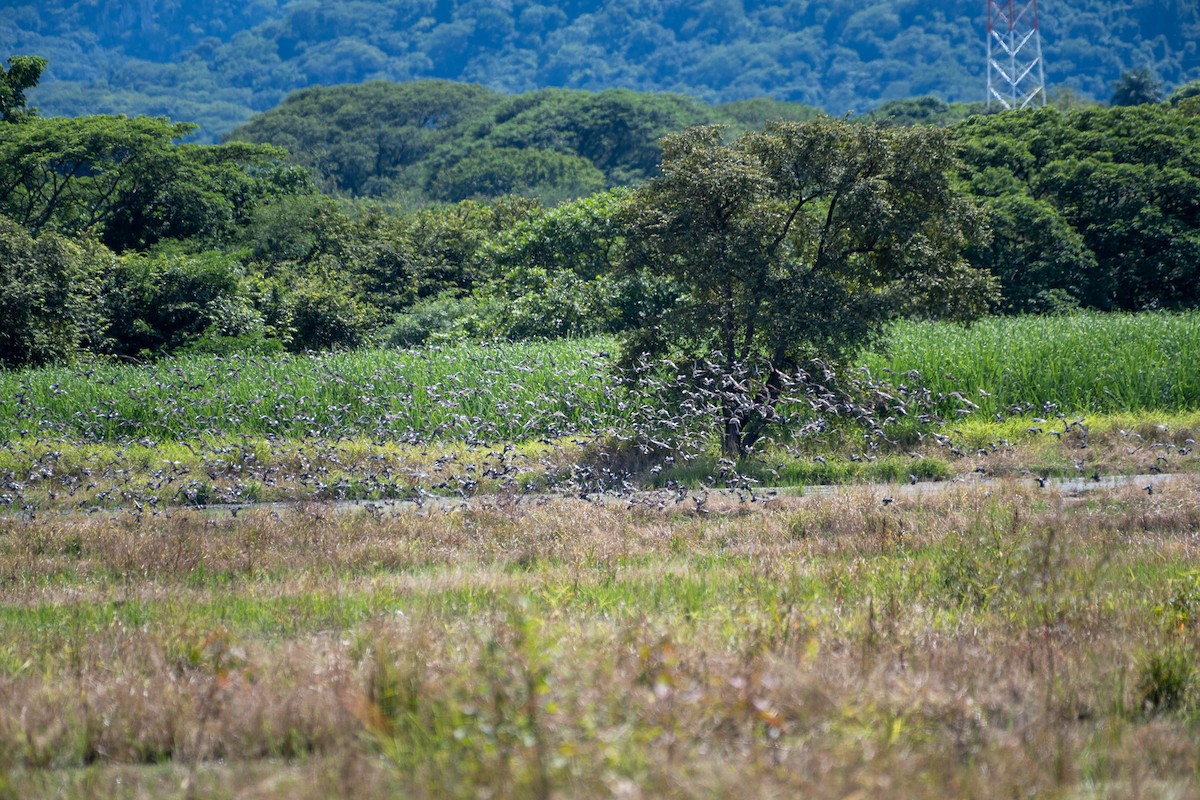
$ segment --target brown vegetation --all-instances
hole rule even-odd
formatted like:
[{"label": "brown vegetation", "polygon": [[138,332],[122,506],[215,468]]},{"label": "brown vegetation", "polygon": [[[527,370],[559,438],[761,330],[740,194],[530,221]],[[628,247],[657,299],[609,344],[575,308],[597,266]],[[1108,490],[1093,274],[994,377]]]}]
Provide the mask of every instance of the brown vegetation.
[{"label": "brown vegetation", "polygon": [[1179,477],[1150,494],[1135,486],[1072,495],[1025,480],[904,495],[885,505],[881,488],[752,504],[724,495],[654,507],[558,501],[535,507],[338,513],[327,505],[210,519],[193,511],[154,516],[3,518],[0,527],[0,790],[13,796],[492,797],[908,796],[1200,796],[1196,667],[1200,638],[1200,482]]}]

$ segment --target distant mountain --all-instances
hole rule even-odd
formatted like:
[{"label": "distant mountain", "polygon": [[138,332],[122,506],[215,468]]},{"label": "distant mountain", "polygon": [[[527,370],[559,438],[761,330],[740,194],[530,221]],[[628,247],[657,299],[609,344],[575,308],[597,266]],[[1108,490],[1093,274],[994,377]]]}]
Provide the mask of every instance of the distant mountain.
[{"label": "distant mountain", "polygon": [[[200,122],[204,138],[212,139],[278,103],[292,91],[314,85],[439,78],[476,83],[507,94],[551,87],[669,91],[717,103],[762,96],[816,106],[834,114],[869,110],[886,101],[930,94],[952,102],[983,99],[985,0],[571,0],[547,4],[532,0],[212,0],[205,2],[0,0],[0,55],[39,54],[52,60],[43,83],[30,97],[46,114],[147,113]],[[1045,0],[1040,5],[1047,78],[1052,91],[1068,88],[1079,97],[1106,100],[1123,70],[1148,66],[1170,87],[1200,76],[1200,15],[1195,0]]]}]

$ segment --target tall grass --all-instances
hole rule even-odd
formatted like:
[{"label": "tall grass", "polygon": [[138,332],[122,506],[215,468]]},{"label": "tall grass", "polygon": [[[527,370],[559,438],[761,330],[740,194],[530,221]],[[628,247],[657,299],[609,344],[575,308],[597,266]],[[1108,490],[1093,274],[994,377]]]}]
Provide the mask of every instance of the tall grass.
[{"label": "tall grass", "polygon": [[[1150,496],[1133,487],[1099,493],[1087,503],[1025,483],[985,488],[965,485],[883,506],[870,488],[837,497],[782,498],[754,512],[733,496],[713,497],[706,510],[555,500],[518,509],[466,509],[450,514],[346,514],[315,507],[251,511],[218,520],[189,512],[145,517],[0,518],[0,796],[9,797],[513,798],[627,796],[837,798],[876,784],[888,798],[1133,796],[1196,797],[1200,586],[1192,537],[1200,518],[1196,481]],[[316,771],[285,779],[324,760],[337,765],[325,783]],[[221,787],[186,788],[224,775]]]},{"label": "tall grass", "polygon": [[[303,356],[187,357],[144,366],[109,364],[0,373],[0,440],[69,437],[95,441],[193,439],[236,436],[299,439],[352,437],[396,441],[528,441],[608,428],[631,415],[609,371],[616,344],[609,338],[529,344],[463,345],[417,351],[377,350]],[[1053,404],[1066,414],[1200,409],[1200,313],[1080,314],[1064,316],[987,319],[968,327],[943,323],[903,322],[894,326],[882,351],[865,355],[861,362],[873,375],[911,384],[917,381],[936,393],[960,392],[989,416],[1019,406]]]},{"label": "tall grass", "polygon": [[959,392],[980,406],[980,413],[993,414],[1023,404],[1054,404],[1065,413],[1140,411],[1181,411],[1200,407],[1200,313],[1115,314],[1087,313],[1045,317],[989,318],[967,327],[945,323],[905,321],[892,327],[884,351],[867,355],[861,362],[876,375],[891,373],[899,381],[912,370],[920,374],[919,381],[934,392]]},{"label": "tall grass", "polygon": [[524,344],[466,345],[410,351],[380,349],[304,356],[186,357],[143,366],[113,364],[0,373],[0,438],[67,435],[99,441],[119,439],[178,439],[238,435],[296,438],[378,437],[394,440],[523,440],[557,436],[569,431],[598,429],[621,415],[607,371],[609,339]]}]

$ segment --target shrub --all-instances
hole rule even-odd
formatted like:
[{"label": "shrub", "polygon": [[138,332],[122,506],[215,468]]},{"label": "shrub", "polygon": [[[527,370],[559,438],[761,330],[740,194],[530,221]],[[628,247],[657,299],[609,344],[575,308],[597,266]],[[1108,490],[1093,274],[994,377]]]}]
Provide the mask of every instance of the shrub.
[{"label": "shrub", "polygon": [[8,368],[42,364],[70,358],[78,352],[95,346],[104,333],[104,319],[98,308],[99,275],[111,261],[111,254],[97,243],[76,243],[52,232],[33,237],[23,227],[0,215],[0,366]]},{"label": "shrub", "polygon": [[331,278],[319,276],[302,277],[287,297],[287,305],[290,312],[291,349],[298,351],[356,347],[364,343],[378,325],[377,313],[347,287]]},{"label": "shrub", "polygon": [[493,303],[475,296],[462,296],[452,290],[427,299],[419,300],[395,318],[393,322],[382,331],[381,339],[388,345],[396,347],[412,347],[428,343],[441,343],[482,337],[497,313]]},{"label": "shrub", "polygon": [[120,354],[143,357],[165,354],[188,347],[201,336],[236,337],[259,333],[265,336],[263,318],[241,294],[244,269],[236,255],[213,251],[191,254],[165,251],[144,255],[122,256],[108,277],[106,292],[107,313],[112,322],[112,350]]},{"label": "shrub", "polygon": [[1135,709],[1146,714],[1160,714],[1184,709],[1190,702],[1193,687],[1196,681],[1196,667],[1193,657],[1178,646],[1169,646],[1164,649],[1146,655],[1140,667],[1134,697]]}]

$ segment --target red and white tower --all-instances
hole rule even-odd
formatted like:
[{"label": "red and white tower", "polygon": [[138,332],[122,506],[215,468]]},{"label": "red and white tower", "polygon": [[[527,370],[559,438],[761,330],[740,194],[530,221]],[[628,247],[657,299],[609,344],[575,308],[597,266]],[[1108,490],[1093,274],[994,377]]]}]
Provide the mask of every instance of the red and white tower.
[{"label": "red and white tower", "polygon": [[987,73],[987,103],[990,108],[994,99],[1007,109],[1017,109],[1046,104],[1045,78],[1039,30],[1036,0],[988,0]]}]

